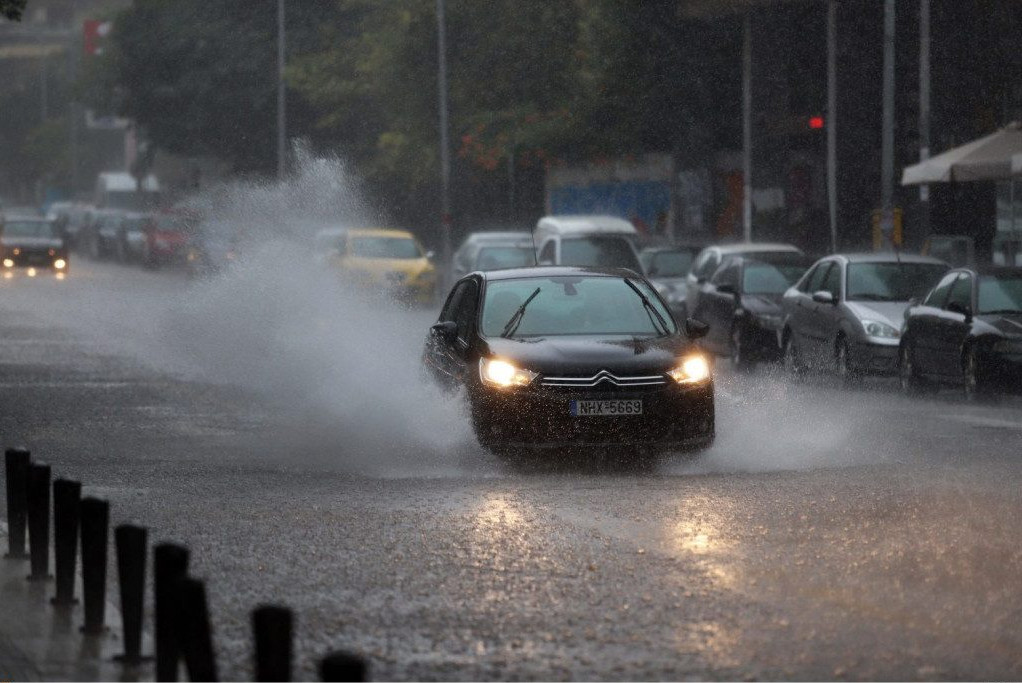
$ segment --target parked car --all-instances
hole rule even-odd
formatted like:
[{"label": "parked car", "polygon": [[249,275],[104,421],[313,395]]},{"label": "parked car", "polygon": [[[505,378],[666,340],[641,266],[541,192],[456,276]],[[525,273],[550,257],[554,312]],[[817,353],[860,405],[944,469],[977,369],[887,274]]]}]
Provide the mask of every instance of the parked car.
[{"label": "parked car", "polygon": [[121,244],[120,235],[123,212],[117,209],[100,209],[91,213],[89,220],[78,235],[77,245],[93,260],[103,260],[117,257]]},{"label": "parked car", "polygon": [[902,388],[910,393],[947,384],[961,386],[969,399],[999,390],[1022,391],[1022,268],[987,266],[978,268],[959,268],[947,273],[920,303],[910,306],[906,312],[899,349],[899,375]]},{"label": "parked car", "polygon": [[707,246],[697,255],[691,269],[686,277],[684,299],[676,304],[682,317],[686,317],[689,311],[694,311],[698,303],[699,289],[716,271],[724,259],[729,256],[747,256],[768,253],[785,253],[797,255],[802,255],[802,251],[793,245],[780,243],[756,243],[744,242],[732,244]]},{"label": "parked car", "polygon": [[782,333],[785,367],[792,373],[799,373],[808,366],[833,371],[847,381],[861,374],[893,374],[897,371],[898,353],[903,315],[913,297],[921,297],[948,271],[947,264],[937,259],[918,255],[865,253],[832,255],[817,261],[796,285],[787,290],[782,301],[784,319]]},{"label": "parked car", "polygon": [[674,312],[684,318],[685,280],[696,257],[705,245],[698,243],[682,243],[673,245],[645,247],[640,253],[640,261],[647,278],[667,302]]},{"label": "parked car", "polygon": [[69,268],[69,258],[65,243],[52,220],[39,216],[5,216],[0,224],[0,257],[5,277],[11,277],[16,269],[25,269],[30,276],[34,276],[39,269],[51,270],[61,276],[67,273]]},{"label": "parked car", "polygon": [[701,448],[713,442],[715,429],[713,376],[707,358],[693,342],[706,328],[694,320],[680,327],[648,282],[631,270],[566,267],[538,267],[473,273],[455,284],[426,340],[423,361],[439,385],[466,391],[474,430],[481,444],[501,456],[527,452],[556,454],[558,449],[607,449],[640,457],[665,451]]},{"label": "parked car", "polygon": [[710,328],[703,344],[716,354],[730,358],[736,367],[747,370],[757,362],[780,360],[782,320],[781,302],[784,292],[799,280],[813,262],[810,257],[784,252],[767,252],[753,256],[728,256],[709,280],[701,287],[698,306],[692,313],[693,317],[707,324]]},{"label": "parked car", "polygon": [[537,222],[534,235],[539,265],[556,265],[587,266],[601,268],[626,268],[638,274],[643,272],[634,243],[637,233],[635,228],[629,221],[612,216],[594,215],[571,215],[567,216],[545,216]]},{"label": "parked car", "polygon": [[530,251],[533,255],[529,263],[535,263],[535,256],[533,251],[532,236],[528,230],[501,230],[499,231],[479,231],[470,233],[455,252],[452,258],[452,272],[453,280],[459,279],[468,273],[477,269],[476,263],[479,251],[487,244],[512,244],[519,245],[528,243]]}]

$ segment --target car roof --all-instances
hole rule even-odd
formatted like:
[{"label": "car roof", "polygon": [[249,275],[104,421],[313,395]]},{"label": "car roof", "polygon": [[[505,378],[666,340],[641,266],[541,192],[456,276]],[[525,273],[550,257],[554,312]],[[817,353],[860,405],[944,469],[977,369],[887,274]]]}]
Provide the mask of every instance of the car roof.
[{"label": "car roof", "polygon": [[645,278],[631,270],[622,268],[606,268],[582,266],[529,266],[525,267],[485,271],[479,271],[474,274],[482,276],[486,280],[503,280],[548,277],[591,276]]},{"label": "car roof", "polygon": [[528,230],[502,231],[480,231],[469,233],[463,241],[463,245],[475,242],[494,241],[520,239],[524,238],[529,239],[530,233]]},{"label": "car roof", "polygon": [[350,236],[365,237],[378,237],[405,238],[414,239],[414,235],[409,231],[400,229],[380,228],[351,228],[346,231]]},{"label": "car roof", "polygon": [[649,246],[642,248],[640,253],[656,253],[678,251],[699,251],[706,247],[706,243],[694,242],[682,242],[669,245],[663,245]]},{"label": "car roof", "polygon": [[557,215],[555,216],[545,216],[539,219],[536,226],[539,231],[561,234],[579,234],[592,233],[637,234],[637,230],[631,222],[619,217],[608,215]]},{"label": "car roof", "polygon": [[775,264],[781,261],[787,264],[797,264],[809,266],[816,262],[819,259],[800,253],[781,251],[772,251],[749,254],[737,254],[727,255],[722,259],[722,263],[760,263]]},{"label": "car roof", "polygon": [[947,265],[945,261],[932,257],[909,253],[879,252],[860,252],[856,253],[844,253],[831,255],[825,258],[840,258],[849,263],[898,263],[896,262],[923,264]]},{"label": "car roof", "polygon": [[1003,265],[984,264],[977,266],[965,266],[952,269],[958,271],[973,271],[980,275],[993,275],[1005,277],[1022,277],[1022,267],[1005,266]]},{"label": "car roof", "polygon": [[742,242],[711,246],[718,249],[722,255],[742,253],[771,252],[779,252],[802,253],[802,251],[793,245],[785,243],[767,243]]}]

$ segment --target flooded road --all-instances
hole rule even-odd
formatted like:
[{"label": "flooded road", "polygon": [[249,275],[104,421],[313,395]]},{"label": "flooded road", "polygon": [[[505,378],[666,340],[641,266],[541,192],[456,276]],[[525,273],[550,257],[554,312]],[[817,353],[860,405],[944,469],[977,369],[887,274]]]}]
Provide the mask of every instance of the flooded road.
[{"label": "flooded road", "polygon": [[875,381],[848,390],[820,377],[794,386],[770,370],[734,376],[723,363],[717,383],[717,444],[699,457],[673,458],[650,473],[581,466],[511,470],[475,445],[458,401],[436,394],[414,373],[422,338],[435,314],[346,297],[312,271],[261,266],[257,258],[252,268],[222,281],[194,282],[177,273],[77,262],[66,281],[20,279],[0,282],[0,431],[6,444],[26,444],[59,475],[82,480],[86,493],[110,499],[112,524],[130,520],[149,527],[152,541],[179,541],[191,549],[194,575],[206,579],[222,677],[252,677],[249,611],[261,602],[280,602],[296,609],[298,677],[313,678],[316,660],[333,648],[355,649],[370,656],[373,678],[723,679],[986,679],[1022,677],[1022,586],[1022,403],[965,404],[954,391],[914,400],[901,396],[892,382]]}]

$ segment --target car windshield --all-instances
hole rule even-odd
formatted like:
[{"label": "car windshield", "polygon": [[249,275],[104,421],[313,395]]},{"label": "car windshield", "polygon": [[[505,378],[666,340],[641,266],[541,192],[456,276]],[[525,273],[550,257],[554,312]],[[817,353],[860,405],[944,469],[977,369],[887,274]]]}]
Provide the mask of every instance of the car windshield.
[{"label": "car windshield", "polygon": [[[623,278],[592,276],[566,276],[546,278],[527,278],[491,281],[487,284],[482,313],[481,333],[486,336],[499,336],[508,322],[522,304],[538,287],[541,291],[529,304],[515,333],[515,338],[573,335],[659,336],[662,332],[657,325],[656,316],[645,309],[642,300]],[[669,313],[652,290],[642,279],[631,279],[666,321],[669,332],[674,333],[677,329]]]},{"label": "car windshield", "polygon": [[912,298],[924,296],[941,276],[946,272],[947,268],[940,264],[918,263],[875,262],[873,263],[853,263],[848,266],[846,299],[850,301],[907,301]]},{"label": "car windshield", "polygon": [[48,221],[10,221],[3,224],[2,230],[4,236],[11,237],[20,237],[51,238],[55,237],[54,228],[52,223]]},{"label": "car windshield", "polygon": [[1022,312],[1022,275],[1001,276],[997,275],[986,275],[979,278],[978,304],[978,313],[983,314],[995,312],[1009,312],[1013,311]]},{"label": "car windshield", "polygon": [[158,230],[168,232],[185,232],[188,228],[189,222],[179,216],[173,216],[163,215],[156,218],[156,226]]},{"label": "car windshield", "polygon": [[649,275],[653,277],[683,277],[689,272],[694,256],[693,252],[684,250],[654,252],[649,258]]},{"label": "car windshield", "polygon": [[360,236],[362,237],[351,237],[350,244],[351,255],[366,258],[397,259],[416,259],[422,256],[421,251],[413,239],[402,237],[382,237]]},{"label": "car windshield", "polygon": [[743,292],[747,294],[781,294],[794,284],[803,274],[807,268],[807,265],[793,264],[781,264],[751,263],[746,265],[743,278]]},{"label": "car windshield", "polygon": [[589,266],[611,268],[615,267],[628,268],[641,273],[641,268],[631,244],[625,237],[617,236],[590,236],[582,238],[572,238],[563,240],[562,245],[561,261],[562,265],[581,266]]},{"label": "car windshield", "polygon": [[534,265],[536,261],[535,255],[531,246],[495,246],[481,248],[476,261],[476,268],[480,270],[493,270],[505,268],[513,268]]}]

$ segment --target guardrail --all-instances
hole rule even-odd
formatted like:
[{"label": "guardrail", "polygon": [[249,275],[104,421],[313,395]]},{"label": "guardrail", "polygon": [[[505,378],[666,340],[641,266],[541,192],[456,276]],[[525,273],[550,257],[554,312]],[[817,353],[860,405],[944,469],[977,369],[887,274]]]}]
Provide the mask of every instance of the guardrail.
[{"label": "guardrail", "polygon": [[[50,575],[51,465],[34,462],[28,448],[7,448],[5,454],[8,531],[8,561],[30,560],[29,582],[55,581],[56,593],[49,602],[54,610],[73,610],[79,601],[74,597],[78,548],[82,558],[83,639],[104,635],[110,516],[109,501],[93,497],[81,498],[82,483],[61,478],[52,481],[52,510],[55,577]],[[153,550],[155,673],[156,681],[177,681],[182,662],[189,681],[214,681],[219,680],[205,582],[188,575],[189,549],[175,543],[159,543]],[[124,652],[114,658],[126,667],[139,667],[154,659],[142,653],[148,536],[148,528],[122,523],[114,531]],[[253,656],[256,681],[290,681],[293,668],[293,611],[283,605],[259,605],[251,613],[254,642]],[[368,659],[357,653],[336,651],[322,657],[317,668],[323,681],[369,681]]]}]

